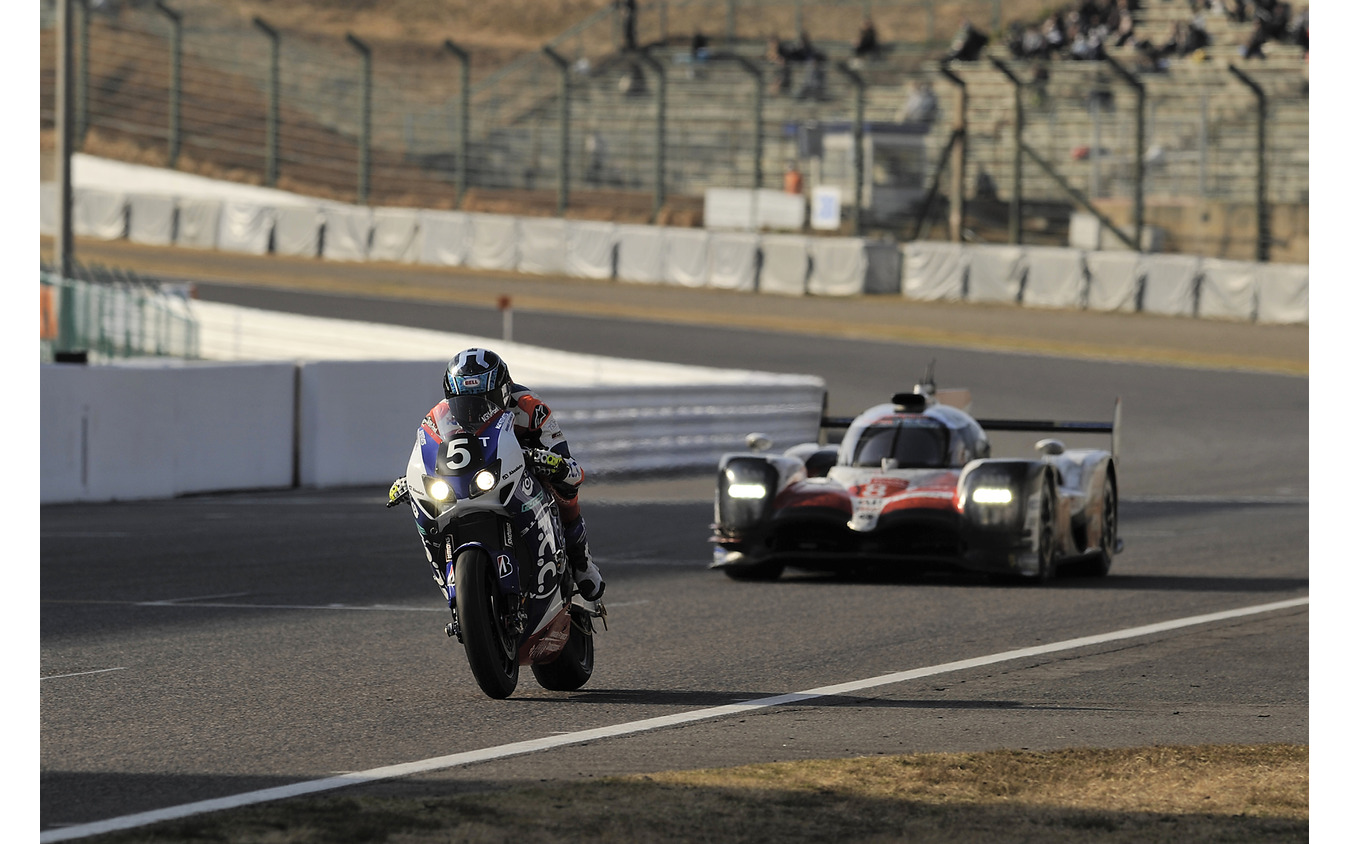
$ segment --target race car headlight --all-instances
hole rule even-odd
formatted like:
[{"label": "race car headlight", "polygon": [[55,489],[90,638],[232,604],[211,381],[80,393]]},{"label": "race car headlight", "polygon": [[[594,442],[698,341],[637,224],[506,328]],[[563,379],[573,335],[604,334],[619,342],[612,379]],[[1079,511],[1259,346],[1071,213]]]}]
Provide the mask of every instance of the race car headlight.
[{"label": "race car headlight", "polygon": [[977,504],[986,505],[1003,505],[1010,504],[1013,500],[1012,490],[1005,487],[978,487],[971,494],[971,501]]},{"label": "race car headlight", "polygon": [[747,457],[730,458],[719,473],[717,496],[715,500],[715,519],[721,528],[734,531],[753,526],[763,521],[768,515],[771,502],[778,485],[778,473],[775,467],[761,457]]},{"label": "race car headlight", "polygon": [[727,488],[727,493],[730,498],[737,499],[763,499],[768,493],[767,488],[761,483],[730,483]]}]

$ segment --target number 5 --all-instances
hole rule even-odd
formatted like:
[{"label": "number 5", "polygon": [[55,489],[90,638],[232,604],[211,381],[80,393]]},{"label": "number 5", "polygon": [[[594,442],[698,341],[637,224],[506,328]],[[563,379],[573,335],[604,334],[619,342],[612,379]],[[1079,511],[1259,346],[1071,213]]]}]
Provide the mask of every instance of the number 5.
[{"label": "number 5", "polygon": [[471,453],[467,447],[467,438],[461,437],[447,442],[447,463],[451,469],[458,470],[467,466],[471,459]]}]

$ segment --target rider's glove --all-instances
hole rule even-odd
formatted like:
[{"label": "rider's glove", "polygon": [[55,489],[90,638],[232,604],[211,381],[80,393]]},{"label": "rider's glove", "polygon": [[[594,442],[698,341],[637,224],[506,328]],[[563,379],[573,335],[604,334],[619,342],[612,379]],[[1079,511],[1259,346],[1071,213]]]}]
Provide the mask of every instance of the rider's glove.
[{"label": "rider's glove", "polygon": [[569,468],[564,458],[556,453],[543,449],[531,449],[529,453],[529,459],[533,470],[547,479],[553,480],[565,479],[569,472]]},{"label": "rider's glove", "polygon": [[400,477],[394,481],[389,490],[388,497],[387,508],[391,508],[398,505],[409,497],[409,492],[406,477]]}]

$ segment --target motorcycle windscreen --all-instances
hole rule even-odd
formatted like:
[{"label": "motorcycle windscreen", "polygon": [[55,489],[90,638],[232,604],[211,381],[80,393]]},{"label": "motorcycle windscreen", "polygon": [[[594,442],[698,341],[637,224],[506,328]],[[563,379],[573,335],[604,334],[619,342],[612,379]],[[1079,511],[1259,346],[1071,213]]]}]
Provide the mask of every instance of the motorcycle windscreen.
[{"label": "motorcycle windscreen", "polygon": [[497,413],[500,408],[490,401],[487,395],[461,395],[449,397],[447,401],[450,415],[466,429],[472,431],[477,431]]}]

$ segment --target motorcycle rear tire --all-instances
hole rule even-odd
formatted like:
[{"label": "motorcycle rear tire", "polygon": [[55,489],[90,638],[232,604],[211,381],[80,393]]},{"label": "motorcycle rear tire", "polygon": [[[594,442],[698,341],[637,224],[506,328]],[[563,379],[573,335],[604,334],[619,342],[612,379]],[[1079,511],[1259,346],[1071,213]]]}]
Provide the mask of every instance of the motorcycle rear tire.
[{"label": "motorcycle rear tire", "polygon": [[531,668],[537,681],[543,688],[554,691],[574,691],[580,688],[590,679],[594,665],[593,635],[588,619],[584,618],[579,609],[572,609],[569,639],[556,659],[546,664],[533,664]]},{"label": "motorcycle rear tire", "polygon": [[518,682],[519,664],[515,644],[507,634],[503,616],[504,612],[491,573],[491,559],[481,549],[469,548],[455,562],[455,603],[466,654],[471,670],[480,688],[491,698],[505,699],[513,692]]}]

